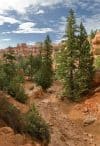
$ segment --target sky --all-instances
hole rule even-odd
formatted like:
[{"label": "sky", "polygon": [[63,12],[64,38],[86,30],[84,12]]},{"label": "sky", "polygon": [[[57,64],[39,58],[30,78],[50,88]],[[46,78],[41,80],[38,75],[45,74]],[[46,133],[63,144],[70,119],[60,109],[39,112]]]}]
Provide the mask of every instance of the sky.
[{"label": "sky", "polygon": [[0,0],[0,48],[4,48],[10,46],[15,46],[19,43],[24,43],[33,44],[37,42],[40,42],[44,40],[47,34],[49,34],[53,42],[58,43],[62,38],[64,34],[66,23],[66,18],[70,9],[73,9],[75,12],[76,19],[78,23],[82,21],[88,33],[90,33],[91,29],[96,30],[96,29],[100,29],[100,0]]}]

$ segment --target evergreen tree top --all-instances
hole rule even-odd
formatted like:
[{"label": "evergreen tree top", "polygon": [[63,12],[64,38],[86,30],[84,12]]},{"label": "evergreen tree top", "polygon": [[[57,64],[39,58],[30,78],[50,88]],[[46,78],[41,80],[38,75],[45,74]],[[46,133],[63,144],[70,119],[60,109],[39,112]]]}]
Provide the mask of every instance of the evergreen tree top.
[{"label": "evergreen tree top", "polygon": [[44,41],[44,43],[51,43],[51,40],[49,35],[47,35]]}]

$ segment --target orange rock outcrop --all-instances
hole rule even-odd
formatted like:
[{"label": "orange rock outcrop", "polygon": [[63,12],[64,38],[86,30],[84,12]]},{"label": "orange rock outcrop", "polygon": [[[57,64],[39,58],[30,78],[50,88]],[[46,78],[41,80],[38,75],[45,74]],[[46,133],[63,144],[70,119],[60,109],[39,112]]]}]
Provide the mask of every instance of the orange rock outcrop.
[{"label": "orange rock outcrop", "polygon": [[[4,49],[0,49],[0,59],[4,58],[3,57],[3,54],[8,52],[11,51],[17,56],[21,56],[26,57],[30,55],[31,54],[34,56],[40,54],[41,52],[41,47],[43,46],[36,44],[38,45],[28,45],[25,43],[21,43],[23,44],[17,44],[17,46],[15,47],[9,47]],[[53,57],[54,55],[59,49],[60,48],[59,45],[54,44],[52,45],[53,47]]]},{"label": "orange rock outcrop", "polygon": [[97,32],[93,40],[92,39],[93,52],[93,53],[95,57],[99,55],[100,57],[100,32]]}]

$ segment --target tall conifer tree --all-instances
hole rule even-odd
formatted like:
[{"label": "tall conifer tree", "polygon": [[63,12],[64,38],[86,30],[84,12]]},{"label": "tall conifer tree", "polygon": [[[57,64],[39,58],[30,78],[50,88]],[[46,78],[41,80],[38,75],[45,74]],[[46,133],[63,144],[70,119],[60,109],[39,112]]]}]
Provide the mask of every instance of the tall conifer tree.
[{"label": "tall conifer tree", "polygon": [[78,87],[77,96],[80,97],[86,93],[88,93],[88,92],[90,89],[92,84],[93,74],[93,56],[91,50],[91,46],[88,40],[88,36],[84,27],[82,23],[82,21],[79,28],[78,44],[79,52],[79,63],[78,68],[76,74],[76,79],[77,77],[76,83]]},{"label": "tall conifer tree", "polygon": [[82,96],[90,90],[92,84],[93,74],[93,57],[91,52],[91,48],[90,44],[88,40],[88,36],[82,22],[78,28],[76,25],[74,13],[71,9],[69,15],[67,19],[66,36],[67,36],[66,41],[66,47],[62,49],[58,56],[57,61],[57,73],[63,83],[65,96],[70,97],[68,98],[74,101],[75,101],[79,100]]},{"label": "tall conifer tree", "polygon": [[75,100],[74,99],[76,93],[74,92],[75,88],[74,81],[74,75],[76,67],[75,61],[77,56],[77,51],[76,30],[76,23],[74,14],[73,10],[70,10],[69,15],[67,19],[67,25],[65,33],[66,39],[66,46],[64,50],[63,48],[61,54],[59,54],[57,66],[58,68],[58,76],[60,76],[62,81],[63,81],[64,88],[64,92],[66,96],[70,98],[71,100]]},{"label": "tall conifer tree", "polygon": [[39,85],[45,90],[51,86],[53,80],[52,79],[53,75],[52,64],[52,57],[51,59],[52,52],[52,48],[51,41],[49,35],[47,35],[45,40],[44,43],[42,53],[42,61],[41,66],[39,70],[36,75],[35,79],[37,84]]}]

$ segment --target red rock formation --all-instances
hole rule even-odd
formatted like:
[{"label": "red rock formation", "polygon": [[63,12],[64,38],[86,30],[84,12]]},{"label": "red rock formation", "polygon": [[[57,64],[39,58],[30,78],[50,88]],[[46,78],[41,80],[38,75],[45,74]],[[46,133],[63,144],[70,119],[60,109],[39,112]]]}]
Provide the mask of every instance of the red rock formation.
[{"label": "red rock formation", "polygon": [[[13,53],[17,56],[21,56],[26,57],[30,55],[31,54],[34,56],[40,54],[41,52],[41,46],[39,45],[28,45],[25,43],[21,43],[23,44],[19,44],[15,47],[10,47],[3,49],[0,50],[0,59],[4,58],[3,57],[3,54],[9,52],[9,51],[13,51]],[[59,49],[59,45],[53,44],[53,57],[54,55]]]},{"label": "red rock formation", "polygon": [[93,50],[94,56],[96,56],[100,55],[100,32],[97,32],[93,40],[92,41]]},{"label": "red rock formation", "polygon": [[3,54],[9,52],[9,51],[13,51],[13,53],[17,56],[21,56],[26,57],[30,55],[31,54],[34,56],[40,53],[40,47],[36,45],[28,45],[25,43],[21,43],[23,44],[19,44],[15,47],[10,47],[3,49],[0,50],[0,59],[4,58],[3,57]]}]

